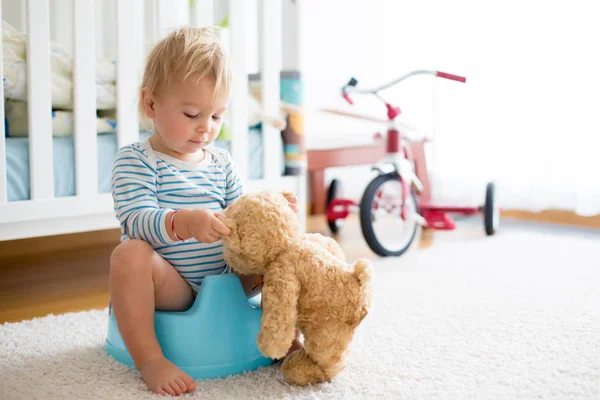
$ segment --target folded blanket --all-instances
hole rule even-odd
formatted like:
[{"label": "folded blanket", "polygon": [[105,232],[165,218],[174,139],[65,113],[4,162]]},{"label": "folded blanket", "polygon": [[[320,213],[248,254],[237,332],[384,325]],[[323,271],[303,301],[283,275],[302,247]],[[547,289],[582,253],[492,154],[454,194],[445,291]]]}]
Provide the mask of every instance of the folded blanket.
[{"label": "folded blanket", "polygon": [[[5,137],[28,137],[28,105],[25,101],[10,99],[6,99],[5,104]],[[260,127],[263,122],[273,126],[279,130],[282,130],[286,128],[285,112],[295,111],[294,106],[282,102],[282,110],[279,116],[273,116],[263,111],[260,107],[256,99],[249,95],[248,98],[248,125],[250,129]],[[67,110],[49,110],[52,114],[52,134],[56,137],[72,136],[74,132],[74,115],[73,111]],[[98,110],[96,121],[96,133],[108,133],[117,131],[117,125],[116,110],[112,108],[105,110]],[[231,140],[231,129],[230,125],[227,117],[222,127],[217,139],[226,140]],[[140,124],[139,130],[151,129],[150,127]]]},{"label": "folded blanket", "polygon": [[[3,47],[4,93],[5,98],[27,101],[27,68],[26,59],[27,37],[8,24],[3,21],[2,43]],[[52,107],[73,110],[73,56],[58,43],[50,42],[51,91]],[[96,61],[96,97],[97,109],[110,109],[116,107],[116,88],[115,84],[116,72],[115,61]]]},{"label": "folded blanket", "polygon": [[[25,137],[29,136],[28,121],[28,110],[26,102],[14,100],[7,100],[5,103],[6,137]],[[74,115],[72,111],[50,111],[52,114],[52,133],[54,137],[62,137],[73,136],[74,128]],[[116,132],[117,124],[115,110],[100,112],[100,115],[96,119],[96,133],[103,133]]]},{"label": "folded blanket", "polygon": [[[7,99],[5,103],[5,137],[29,137],[28,120],[28,103],[20,101]],[[52,115],[52,136],[57,137],[66,137],[73,136],[74,132],[74,113],[71,111],[51,111]],[[98,111],[96,121],[96,133],[99,134],[117,132],[117,125],[116,110],[106,110]],[[227,141],[231,140],[231,129],[227,120],[222,126],[217,139]],[[153,130],[151,128],[140,124],[139,131]],[[260,128],[260,123],[256,127],[249,126],[249,129]]]}]

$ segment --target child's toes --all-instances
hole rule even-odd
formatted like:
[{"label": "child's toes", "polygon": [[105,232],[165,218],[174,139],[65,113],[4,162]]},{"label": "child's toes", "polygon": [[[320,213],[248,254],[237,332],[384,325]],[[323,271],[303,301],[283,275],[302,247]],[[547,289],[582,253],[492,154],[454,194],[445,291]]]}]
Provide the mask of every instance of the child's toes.
[{"label": "child's toes", "polygon": [[176,392],[172,389],[168,383],[166,383],[160,388],[169,394],[173,396],[177,395],[176,394]]},{"label": "child's toes", "polygon": [[175,380],[175,381],[178,385],[182,391],[183,392],[187,392],[188,389],[187,385],[184,381],[182,377],[177,377]]},{"label": "child's toes", "polygon": [[185,376],[184,375],[183,380],[187,386],[187,391],[190,392],[195,390],[196,388],[196,384],[194,380],[190,377],[189,376]]},{"label": "child's toes", "polygon": [[186,390],[182,390],[179,385],[176,381],[172,381],[171,383],[170,381],[170,387],[174,390],[177,395],[181,395]]}]

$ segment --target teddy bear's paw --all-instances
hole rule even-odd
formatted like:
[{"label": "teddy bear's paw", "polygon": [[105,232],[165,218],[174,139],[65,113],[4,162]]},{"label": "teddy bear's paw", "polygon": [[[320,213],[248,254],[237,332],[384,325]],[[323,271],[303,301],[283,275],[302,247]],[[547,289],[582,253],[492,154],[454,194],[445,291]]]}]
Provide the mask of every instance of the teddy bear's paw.
[{"label": "teddy bear's paw", "polygon": [[281,369],[283,376],[286,382],[293,385],[304,386],[320,383],[328,380],[325,373],[307,354],[303,348],[293,353],[284,360]]},{"label": "teddy bear's paw", "polygon": [[261,353],[265,356],[274,359],[279,359],[284,357],[287,353],[290,347],[291,340],[288,341],[279,339],[277,335],[273,335],[263,334],[262,332],[258,334],[257,342],[258,348]]}]

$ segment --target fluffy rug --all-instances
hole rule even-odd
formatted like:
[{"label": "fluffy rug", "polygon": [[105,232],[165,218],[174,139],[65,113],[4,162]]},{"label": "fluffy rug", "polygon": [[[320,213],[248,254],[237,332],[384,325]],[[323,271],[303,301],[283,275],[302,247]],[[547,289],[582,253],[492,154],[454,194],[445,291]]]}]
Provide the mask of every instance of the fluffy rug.
[{"label": "fluffy rug", "polygon": [[[348,367],[331,383],[305,388],[291,387],[283,383],[277,366],[221,380],[199,382],[196,392],[183,397],[208,399],[245,398],[353,399],[360,398],[426,399],[491,398],[600,399],[600,265],[598,240],[524,232],[502,233],[495,237],[437,245],[427,250],[413,251],[401,258],[380,260],[376,264],[376,275],[374,307],[356,335]],[[105,355],[103,349],[108,312],[101,310],[48,317],[0,326],[0,397],[4,399],[56,399],[153,398],[136,371],[120,365]]]}]

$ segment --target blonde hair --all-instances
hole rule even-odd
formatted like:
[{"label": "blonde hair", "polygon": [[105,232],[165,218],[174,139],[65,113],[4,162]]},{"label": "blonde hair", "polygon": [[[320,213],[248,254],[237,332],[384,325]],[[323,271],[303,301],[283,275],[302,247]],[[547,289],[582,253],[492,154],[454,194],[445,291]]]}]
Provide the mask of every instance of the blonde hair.
[{"label": "blonde hair", "polygon": [[168,87],[177,79],[183,81],[191,78],[197,81],[204,77],[210,77],[215,79],[215,85],[213,96],[218,93],[229,95],[233,80],[230,60],[218,38],[213,27],[182,27],[171,33],[157,43],[148,55],[140,89],[140,100],[139,107],[141,116],[145,119],[141,94],[143,89],[147,89],[150,93],[155,94],[162,88]]}]

